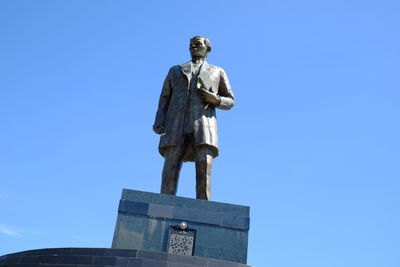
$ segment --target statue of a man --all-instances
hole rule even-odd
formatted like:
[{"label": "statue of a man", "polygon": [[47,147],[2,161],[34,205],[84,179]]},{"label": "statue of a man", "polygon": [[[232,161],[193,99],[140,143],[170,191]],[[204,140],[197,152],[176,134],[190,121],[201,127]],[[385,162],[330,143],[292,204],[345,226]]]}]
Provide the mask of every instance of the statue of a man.
[{"label": "statue of a man", "polygon": [[234,97],[227,76],[222,68],[208,64],[205,59],[211,50],[211,44],[207,38],[196,36],[190,40],[190,51],[192,60],[184,64],[173,66],[169,71],[163,85],[155,120],[153,128],[154,132],[160,135],[159,152],[165,159],[162,175],[161,193],[165,194],[176,195],[179,176],[183,161],[194,161],[196,170],[196,198],[210,200],[212,159],[218,156],[218,144],[216,114],[215,108],[229,110],[234,104]]}]

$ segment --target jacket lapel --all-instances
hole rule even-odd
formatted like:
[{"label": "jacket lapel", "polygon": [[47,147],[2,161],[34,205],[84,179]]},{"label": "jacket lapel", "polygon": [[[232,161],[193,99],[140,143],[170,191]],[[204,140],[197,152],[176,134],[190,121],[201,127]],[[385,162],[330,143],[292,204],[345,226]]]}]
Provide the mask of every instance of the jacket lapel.
[{"label": "jacket lapel", "polygon": [[191,72],[192,66],[190,61],[186,63],[180,65],[180,67],[183,73],[188,79],[189,82],[191,78]]},{"label": "jacket lapel", "polygon": [[199,73],[199,79],[201,79],[203,83],[207,88],[206,89],[210,91],[210,90],[213,91],[212,86],[212,84],[210,72],[211,67],[210,66],[205,60],[201,67]]},{"label": "jacket lapel", "polygon": [[[204,61],[199,71],[199,79],[201,79],[203,83],[207,88],[205,89],[213,91],[212,84],[212,82],[210,72],[211,68],[209,64],[205,61]],[[188,81],[189,82],[190,82],[192,75],[192,65],[191,61],[188,62],[180,65],[181,70],[183,74],[187,77]]]}]

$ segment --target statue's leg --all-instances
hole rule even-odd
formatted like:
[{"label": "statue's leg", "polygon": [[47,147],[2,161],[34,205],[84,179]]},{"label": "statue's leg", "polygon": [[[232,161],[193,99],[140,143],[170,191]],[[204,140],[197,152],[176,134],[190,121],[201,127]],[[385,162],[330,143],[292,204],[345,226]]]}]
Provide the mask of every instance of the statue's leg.
[{"label": "statue's leg", "polygon": [[210,200],[211,194],[211,181],[212,159],[213,161],[212,150],[207,146],[198,146],[195,150],[195,154],[196,176],[196,198],[201,199]]},{"label": "statue's leg", "polygon": [[165,158],[164,165],[162,173],[162,177],[161,192],[163,194],[176,195],[179,177],[179,175],[182,165],[183,151],[182,146],[174,146],[169,148],[165,151],[164,158]]}]

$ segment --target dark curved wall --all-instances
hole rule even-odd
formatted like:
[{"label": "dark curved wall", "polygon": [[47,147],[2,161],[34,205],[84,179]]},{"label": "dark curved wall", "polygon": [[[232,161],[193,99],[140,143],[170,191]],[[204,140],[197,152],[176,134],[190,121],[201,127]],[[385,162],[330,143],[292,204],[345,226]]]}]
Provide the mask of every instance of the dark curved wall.
[{"label": "dark curved wall", "polygon": [[0,267],[12,266],[15,267],[86,267],[92,266],[101,267],[117,266],[122,267],[213,267],[248,267],[250,266],[238,263],[205,258],[193,256],[185,256],[151,251],[120,249],[94,248],[53,248],[51,249],[42,249],[25,251],[6,255],[0,257]]}]

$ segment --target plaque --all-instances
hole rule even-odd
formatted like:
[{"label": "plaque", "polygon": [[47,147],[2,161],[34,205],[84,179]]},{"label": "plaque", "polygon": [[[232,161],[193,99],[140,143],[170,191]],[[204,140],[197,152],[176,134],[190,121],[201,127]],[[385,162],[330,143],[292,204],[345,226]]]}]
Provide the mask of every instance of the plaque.
[{"label": "plaque", "polygon": [[182,222],[179,226],[169,226],[168,243],[167,252],[173,254],[192,256],[194,252],[195,239],[196,233],[195,229],[188,228],[186,223]]}]

